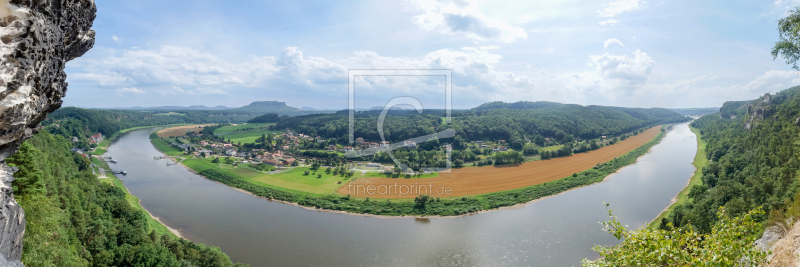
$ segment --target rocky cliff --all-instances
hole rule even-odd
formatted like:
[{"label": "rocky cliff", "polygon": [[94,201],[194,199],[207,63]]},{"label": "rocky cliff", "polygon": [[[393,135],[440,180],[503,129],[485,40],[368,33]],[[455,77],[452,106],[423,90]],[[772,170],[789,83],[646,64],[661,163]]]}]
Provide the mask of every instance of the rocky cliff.
[{"label": "rocky cliff", "polygon": [[5,165],[4,159],[15,152],[23,141],[33,135],[37,130],[37,125],[51,112],[59,108],[67,89],[66,76],[64,69],[66,62],[84,54],[93,46],[95,33],[91,28],[95,16],[96,8],[94,0],[0,0],[0,257],[0,266],[21,266],[22,242],[25,226],[24,210],[15,201],[11,185],[14,170]]},{"label": "rocky cliff", "polygon": [[754,124],[767,118],[774,113],[774,109],[771,104],[772,104],[772,97],[769,93],[765,93],[765,94],[762,98],[754,103],[749,104],[747,107],[747,113],[749,116],[749,121],[744,124],[744,129],[748,130],[755,125]]}]

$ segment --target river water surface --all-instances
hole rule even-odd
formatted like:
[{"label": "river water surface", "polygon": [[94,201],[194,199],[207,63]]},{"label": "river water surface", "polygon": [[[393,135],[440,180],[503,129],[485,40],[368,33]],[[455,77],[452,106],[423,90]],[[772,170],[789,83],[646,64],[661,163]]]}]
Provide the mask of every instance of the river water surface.
[{"label": "river water surface", "polygon": [[582,258],[594,259],[599,255],[591,249],[594,245],[614,245],[620,242],[603,230],[599,222],[608,219],[604,203],[609,203],[622,223],[634,228],[640,227],[657,216],[686,184],[695,168],[691,164],[696,152],[696,137],[685,123],[673,126],[665,138],[637,163],[624,168],[601,183],[569,191],[559,195],[535,201],[521,208],[488,212],[463,217],[422,219],[396,218],[386,219],[316,211],[263,199],[241,192],[199,176],[178,165],[167,166],[168,159],[154,160],[154,156],[162,155],[149,143],[149,133],[156,128],[136,130],[124,134],[110,146],[106,154],[120,162],[110,167],[115,170],[126,170],[129,175],[120,177],[130,192],[140,198],[142,206],[167,225],[180,231],[183,236],[194,241],[220,247],[232,260],[256,266],[517,266],[577,266]]}]

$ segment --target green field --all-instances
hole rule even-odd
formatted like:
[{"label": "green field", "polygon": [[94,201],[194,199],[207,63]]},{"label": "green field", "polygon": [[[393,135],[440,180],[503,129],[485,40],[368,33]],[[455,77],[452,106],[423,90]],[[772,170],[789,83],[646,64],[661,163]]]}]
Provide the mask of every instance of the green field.
[{"label": "green field", "polygon": [[370,177],[391,178],[426,178],[439,177],[438,173],[434,173],[424,174],[417,176],[413,176],[405,174],[387,174],[381,173],[378,171],[368,171],[362,176],[366,178]]},{"label": "green field", "polygon": [[170,145],[166,142],[160,138],[153,138],[155,139],[150,139],[152,144],[160,151],[165,154],[169,156],[173,156],[182,155],[183,153],[184,152]]},{"label": "green field", "polygon": [[[211,163],[212,158],[207,158],[203,159],[186,159],[181,163],[198,172],[211,168],[224,173],[246,181],[272,188],[284,190],[299,194],[324,195],[328,195],[335,192],[336,189],[342,185],[336,182],[346,183],[347,179],[339,175],[334,176],[325,172],[325,168],[316,171],[312,171],[307,167],[296,167],[290,170],[284,172],[273,174],[268,174],[241,167],[229,167],[223,168],[219,164]],[[304,175],[304,170],[309,170],[315,175]],[[317,178],[316,174],[321,174],[322,178]]]},{"label": "green field", "polygon": [[260,138],[264,134],[270,134],[278,131],[272,131],[261,129],[256,129],[254,130],[250,130],[237,132],[224,135],[220,136],[226,140],[230,139],[234,143],[255,143],[256,139]]},{"label": "green field", "polygon": [[666,209],[647,226],[650,228],[655,228],[659,226],[661,219],[669,215],[670,212],[678,205],[684,205],[689,199],[688,195],[691,189],[695,185],[702,185],[702,169],[710,163],[706,157],[706,142],[701,139],[701,135],[698,129],[690,126],[691,130],[696,134],[698,143],[697,146],[697,153],[692,164],[696,167],[696,169],[688,184],[678,193],[676,202],[671,205]]},{"label": "green field", "polygon": [[555,151],[562,148],[564,146],[562,145],[556,145],[552,146],[542,147],[537,147],[537,148],[540,152],[549,151]]},{"label": "green field", "polygon": [[233,126],[225,126],[214,130],[214,133],[217,134],[233,132],[239,130],[251,128],[255,128],[266,127],[274,124],[276,123],[248,123],[244,124],[241,124]]}]

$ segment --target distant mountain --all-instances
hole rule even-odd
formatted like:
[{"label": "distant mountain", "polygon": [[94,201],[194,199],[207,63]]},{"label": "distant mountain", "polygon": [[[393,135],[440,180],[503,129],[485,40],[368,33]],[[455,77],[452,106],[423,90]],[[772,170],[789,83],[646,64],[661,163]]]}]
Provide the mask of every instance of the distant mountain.
[{"label": "distant mountain", "polygon": [[272,101],[257,101],[247,105],[239,108],[231,109],[231,111],[242,111],[256,113],[272,113],[280,115],[287,115],[291,116],[312,114],[319,113],[331,113],[335,111],[315,110],[310,110],[300,109],[286,105],[286,102]]},{"label": "distant mountain", "polygon": [[715,113],[720,111],[720,107],[710,107],[706,108],[677,108],[669,109],[679,114],[686,116],[701,116],[703,115]]},{"label": "distant mountain", "polygon": [[108,109],[131,110],[223,110],[232,109],[232,108],[219,105],[214,107],[209,107],[202,105],[194,105],[186,107],[180,106],[161,106],[145,107],[137,106],[126,108],[110,108]]},{"label": "distant mountain", "polygon": [[480,111],[499,109],[535,110],[550,110],[560,112],[565,112],[576,111],[583,112],[589,110],[608,110],[619,111],[636,118],[646,120],[653,120],[656,118],[672,118],[680,115],[676,111],[663,108],[632,108],[605,106],[591,105],[585,106],[577,104],[565,104],[553,102],[541,101],[536,102],[522,101],[512,103],[508,103],[500,101],[496,101],[483,104],[471,110]]},{"label": "distant mountain", "polygon": [[490,102],[479,105],[479,106],[471,109],[476,110],[480,110],[503,109],[531,109],[554,108],[575,107],[581,105],[573,104],[564,104],[553,102],[541,101],[535,102],[525,101],[521,101],[513,103],[508,103],[500,101],[496,101],[494,102]]},{"label": "distant mountain", "polygon": [[185,107],[183,106],[161,106],[143,107],[139,106],[129,107],[101,108],[98,109],[117,110],[127,110],[150,111],[175,111],[198,110],[196,111],[208,110],[212,111],[217,110],[224,110],[228,111],[253,113],[254,115],[270,113],[281,115],[293,116],[320,113],[332,113],[336,110],[316,109],[309,107],[304,107],[300,109],[286,105],[286,102],[272,101],[256,101],[244,106],[236,108],[221,106],[210,107],[202,105],[197,105]]},{"label": "distant mountain", "polygon": [[278,114],[285,113],[292,113],[300,110],[294,107],[287,106],[285,102],[273,101],[255,101],[248,105],[233,109],[239,111],[244,111],[262,113],[274,113]]}]

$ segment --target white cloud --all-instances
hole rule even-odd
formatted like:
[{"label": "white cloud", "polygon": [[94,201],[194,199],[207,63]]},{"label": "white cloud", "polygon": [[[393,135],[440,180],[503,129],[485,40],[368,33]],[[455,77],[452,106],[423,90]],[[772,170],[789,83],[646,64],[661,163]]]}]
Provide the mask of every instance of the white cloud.
[{"label": "white cloud", "polygon": [[121,75],[117,73],[111,72],[104,73],[78,73],[68,75],[71,79],[86,80],[95,81],[98,85],[106,87],[111,87],[122,84],[127,81],[127,77]]},{"label": "white cloud", "polygon": [[603,26],[607,25],[611,26],[617,24],[618,22],[618,20],[613,19],[609,19],[607,20],[598,22],[598,24],[599,24]]},{"label": "white cloud", "polygon": [[[487,16],[479,10],[476,4],[465,0],[443,1],[419,1],[412,2],[412,5],[416,6],[416,11],[422,13],[412,18],[413,22],[423,29],[436,30],[448,34],[463,34],[471,38],[479,40],[491,40],[509,43],[521,39],[527,39],[527,34],[523,28],[517,26],[513,26],[499,18],[491,18]],[[519,21],[522,23],[529,21],[531,17],[523,16]]]},{"label": "white cloud", "polygon": [[[352,56],[336,62],[320,57],[307,56],[298,47],[287,47],[278,57],[268,56],[253,56],[241,62],[184,47],[165,46],[151,50],[143,49],[122,51],[101,59],[76,59],[73,66],[80,70],[70,75],[71,79],[95,84],[109,89],[124,88],[143,88],[160,94],[173,96],[232,95],[232,90],[259,90],[259,95],[280,93],[286,97],[303,98],[309,94],[321,99],[340,96],[347,89],[347,69],[452,69],[454,90],[462,97],[468,97],[462,105],[474,105],[491,100],[545,99],[553,101],[575,102],[577,94],[605,99],[652,81],[655,62],[645,53],[637,50],[632,56],[604,54],[590,57],[590,70],[577,73],[542,73],[532,76],[527,76],[499,70],[503,57],[494,51],[500,51],[498,46],[466,47],[459,49],[440,49],[418,57],[394,57],[382,56],[372,51],[355,51]],[[423,80],[412,81],[389,77],[377,79],[361,79],[366,85],[362,94],[379,99],[386,96],[383,90],[412,95],[431,95],[439,93],[429,81]],[[117,89],[117,93],[139,93],[144,91],[137,89]]]},{"label": "white cloud", "polygon": [[121,38],[118,37],[114,35],[112,35],[112,37],[110,38],[112,38],[114,42],[121,43]]},{"label": "white cloud", "polygon": [[656,65],[654,60],[645,53],[637,49],[634,53],[634,57],[631,58],[626,55],[615,56],[608,53],[597,56],[591,56],[592,62],[596,69],[602,77],[616,81],[621,85],[640,85],[652,79],[654,70]]},{"label": "white cloud", "polygon": [[122,88],[116,89],[116,93],[119,95],[121,95],[125,93],[130,93],[141,94],[145,93],[145,92],[134,87],[130,87],[132,88]]},{"label": "white cloud", "polygon": [[784,83],[794,85],[800,84],[800,79],[798,79],[798,71],[793,71],[771,70],[744,85],[738,86],[731,86],[729,90],[754,93],[753,92],[772,91],[775,89],[770,87],[776,84]]},{"label": "white cloud", "polygon": [[[278,56],[254,56],[238,61],[183,47],[164,47],[147,50],[123,51],[102,59],[76,59],[74,67],[83,70],[70,75],[70,79],[92,83],[114,91],[119,95],[152,92],[172,97],[182,96],[203,97],[235,96],[241,92],[259,97],[280,95],[284,101],[290,98],[303,99],[311,105],[344,106],[346,102],[347,69],[452,69],[454,100],[461,107],[469,107],[488,101],[543,100],[576,103],[633,106],[638,104],[672,106],[673,102],[658,102],[664,99],[690,98],[700,104],[716,101],[721,94],[735,100],[736,96],[750,96],[780,89],[776,85],[800,85],[796,72],[773,70],[741,85],[718,86],[720,82],[704,76],[658,84],[656,77],[656,61],[645,52],[638,50],[630,54],[606,54],[587,56],[587,70],[572,72],[527,71],[525,75],[500,70],[504,63],[497,46],[486,46],[438,50],[416,57],[400,57],[384,56],[372,51],[356,51],[349,57],[336,61],[306,55],[298,47],[288,47]],[[373,105],[378,105],[387,92],[438,99],[436,81],[383,77],[361,79],[359,96],[372,97]],[[604,42],[604,47],[623,42],[613,38]],[[521,65],[528,69],[533,68],[528,65]]]},{"label": "white cloud", "polygon": [[203,94],[222,95],[227,95],[228,93],[222,90],[214,88],[201,87],[197,87],[194,91],[198,94]]},{"label": "white cloud", "polygon": [[96,83],[102,87],[127,86],[160,86],[164,87],[181,86],[192,88],[202,87],[207,88],[212,87],[217,89],[234,85],[249,87],[255,86],[263,76],[270,76],[278,70],[275,57],[252,57],[244,62],[234,62],[205,52],[201,52],[188,47],[163,46],[152,50],[141,49],[131,50],[124,50],[113,55],[99,59],[80,58],[71,63],[83,71],[69,75],[71,79]]},{"label": "white cloud", "polygon": [[604,6],[604,10],[597,11],[601,17],[614,17],[620,13],[627,12],[640,8],[639,0],[620,0],[618,1],[612,2]]},{"label": "white cloud", "polygon": [[623,43],[619,40],[615,38],[613,38],[606,40],[604,43],[604,48],[607,49],[609,45],[613,44],[617,44],[623,47],[624,47]]}]

